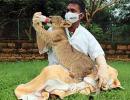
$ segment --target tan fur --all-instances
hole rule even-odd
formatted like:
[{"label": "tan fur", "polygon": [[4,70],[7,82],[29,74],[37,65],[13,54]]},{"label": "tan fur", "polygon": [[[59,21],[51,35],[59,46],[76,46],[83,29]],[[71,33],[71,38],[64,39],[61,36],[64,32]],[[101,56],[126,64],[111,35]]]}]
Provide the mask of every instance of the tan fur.
[{"label": "tan fur", "polygon": [[[40,39],[41,40],[37,39],[38,47],[41,48],[43,47],[42,44],[46,46],[48,46],[45,44],[47,44],[52,47],[58,59],[59,63],[68,69],[74,74],[74,78],[79,79],[77,78],[82,78],[93,72],[93,69],[95,66],[92,60],[86,55],[78,51],[70,45],[67,39],[66,34],[64,30],[65,27],[67,27],[71,24],[66,22],[59,16],[52,16],[51,19],[52,24],[53,28],[52,32],[49,32],[44,29],[41,24],[41,23],[34,22],[34,24],[33,25],[38,34],[38,36]],[[43,40],[44,42],[44,43],[42,42]],[[39,41],[42,40],[41,42]],[[67,25],[68,23],[68,26]]]},{"label": "tan fur", "polygon": [[[76,82],[77,84],[77,80],[75,80],[69,75],[70,73],[64,69],[61,65],[50,65],[52,66],[45,67],[41,72],[39,75],[29,82],[25,84],[19,85],[15,90],[15,94],[17,97],[21,97],[21,96],[35,92],[38,90],[39,90],[39,88],[43,87],[43,86],[47,80],[51,79],[54,80],[52,79],[56,80],[54,79],[60,80],[66,83],[74,83]],[[118,74],[117,70],[109,66],[108,71],[110,78],[111,79],[113,80],[111,85],[111,89],[112,88],[120,87],[121,86],[119,80],[117,78]],[[96,89],[92,86],[88,84],[86,84],[86,88],[78,92],[86,95],[87,95],[93,92],[96,92]],[[64,92],[66,91],[55,90],[57,91],[52,91],[54,92],[50,94],[54,94],[60,96],[60,98],[62,98],[71,94],[77,93],[75,92],[77,91],[71,92],[73,91]],[[47,100],[49,98],[49,93],[43,90],[42,93],[43,99],[39,99],[42,100]],[[103,88],[107,90],[107,85],[105,88],[103,85]],[[94,77],[92,76],[90,75],[90,77]],[[47,99],[45,99],[46,97]]]},{"label": "tan fur", "polygon": [[69,76],[69,72],[67,71],[65,71],[65,70],[62,66],[58,65],[51,65],[53,66],[48,66],[43,69],[39,75],[29,82],[25,84],[20,85],[15,89],[15,93],[17,97],[21,97],[23,95],[31,93],[35,91],[35,92],[44,85],[47,80],[51,79],[55,79],[60,80],[67,83],[72,83],[77,81],[73,79]]}]

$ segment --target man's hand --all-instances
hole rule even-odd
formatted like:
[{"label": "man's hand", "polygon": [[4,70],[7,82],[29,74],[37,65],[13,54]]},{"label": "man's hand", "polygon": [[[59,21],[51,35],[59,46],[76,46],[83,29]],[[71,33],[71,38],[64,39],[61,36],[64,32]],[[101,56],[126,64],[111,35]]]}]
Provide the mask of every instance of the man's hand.
[{"label": "man's hand", "polygon": [[98,65],[98,73],[99,83],[99,87],[103,88],[107,88],[107,86],[109,79],[108,66],[106,62],[106,60],[104,56],[105,55],[101,55],[96,58],[96,62]]},{"label": "man's hand", "polygon": [[108,87],[107,86],[109,78],[108,69],[107,65],[103,65],[99,66],[98,72],[99,84],[98,86],[104,88],[104,89]]}]

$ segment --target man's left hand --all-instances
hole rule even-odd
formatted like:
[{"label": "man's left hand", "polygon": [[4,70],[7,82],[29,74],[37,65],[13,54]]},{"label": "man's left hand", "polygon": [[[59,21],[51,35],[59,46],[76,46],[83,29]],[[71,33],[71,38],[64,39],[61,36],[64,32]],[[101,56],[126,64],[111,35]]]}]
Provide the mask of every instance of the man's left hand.
[{"label": "man's left hand", "polygon": [[99,87],[106,86],[107,86],[109,78],[108,69],[107,65],[101,65],[103,66],[99,66],[98,72],[99,82]]}]

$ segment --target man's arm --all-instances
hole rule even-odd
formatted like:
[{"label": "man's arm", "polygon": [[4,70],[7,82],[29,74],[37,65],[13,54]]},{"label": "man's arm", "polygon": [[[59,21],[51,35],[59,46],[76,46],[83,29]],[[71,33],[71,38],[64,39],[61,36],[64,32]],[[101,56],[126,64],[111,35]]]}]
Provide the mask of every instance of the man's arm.
[{"label": "man's arm", "polygon": [[102,84],[106,85],[109,79],[108,68],[108,64],[107,66],[106,60],[104,56],[105,55],[101,55],[96,58],[96,62],[98,66],[98,72],[99,82],[99,86],[100,88]]},{"label": "man's arm", "polygon": [[100,84],[99,85],[100,88],[101,84],[106,84],[109,78],[108,74],[108,70],[107,66],[108,66],[105,58],[105,54],[102,48],[99,43],[91,33],[89,34],[88,43],[89,41],[88,48],[88,53],[93,60],[97,62],[96,63],[98,66],[98,75],[100,83],[99,81]]},{"label": "man's arm", "polygon": [[96,58],[96,62],[98,66],[106,66],[107,65],[106,60],[104,56],[105,55],[100,55]]}]

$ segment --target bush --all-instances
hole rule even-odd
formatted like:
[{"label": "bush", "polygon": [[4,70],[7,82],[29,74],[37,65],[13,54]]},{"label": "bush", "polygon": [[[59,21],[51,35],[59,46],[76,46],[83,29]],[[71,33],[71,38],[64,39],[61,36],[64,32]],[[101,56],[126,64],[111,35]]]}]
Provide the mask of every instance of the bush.
[{"label": "bush", "polygon": [[94,23],[92,24],[88,27],[88,30],[94,35],[97,40],[103,40],[104,38],[104,34],[103,30],[100,26],[100,25]]}]

